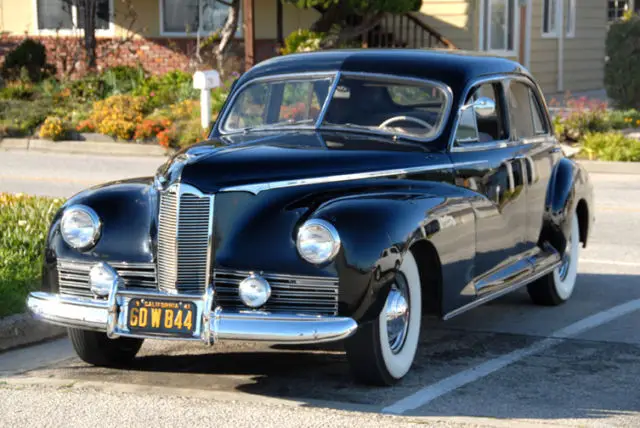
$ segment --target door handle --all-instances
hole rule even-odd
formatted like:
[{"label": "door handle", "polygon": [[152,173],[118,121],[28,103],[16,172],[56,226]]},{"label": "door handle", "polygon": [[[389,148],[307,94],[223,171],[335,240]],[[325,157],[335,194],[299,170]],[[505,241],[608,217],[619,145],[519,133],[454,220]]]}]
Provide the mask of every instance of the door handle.
[{"label": "door handle", "polygon": [[561,147],[557,146],[553,147],[550,151],[550,153],[557,153],[562,152],[562,151]]}]

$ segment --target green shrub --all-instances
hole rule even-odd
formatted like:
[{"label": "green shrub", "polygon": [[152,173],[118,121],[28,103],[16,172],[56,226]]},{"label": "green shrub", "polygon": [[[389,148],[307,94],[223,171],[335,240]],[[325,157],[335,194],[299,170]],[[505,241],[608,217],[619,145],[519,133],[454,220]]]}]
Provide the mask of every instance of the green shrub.
[{"label": "green shrub", "polygon": [[41,100],[37,102],[33,102],[21,100],[0,100],[0,124],[6,133],[17,136],[31,135],[35,130],[50,114],[52,110],[51,104],[45,100]]},{"label": "green shrub", "polygon": [[605,85],[608,95],[619,108],[633,108],[640,109],[640,56],[636,50],[640,43],[640,16],[629,16],[628,17],[610,25],[606,41],[606,53],[608,60],[605,66]]},{"label": "green shrub", "polygon": [[9,100],[30,100],[33,98],[36,91],[33,85],[29,82],[20,81],[16,81],[8,84],[0,90],[0,99]]},{"label": "green shrub", "polygon": [[100,77],[104,83],[106,92],[109,95],[127,94],[133,91],[137,88],[143,85],[147,77],[145,70],[141,67],[121,66],[117,66],[115,67],[109,68],[102,73]]},{"label": "green shrub", "polygon": [[193,83],[192,76],[188,73],[177,70],[166,73],[161,76],[151,76],[145,80],[143,84],[133,90],[132,95],[137,96],[143,96],[147,98],[147,105],[149,109],[152,109],[166,106],[190,99],[194,99],[198,97],[199,92],[193,88]]},{"label": "green shrub", "polygon": [[42,260],[47,231],[52,218],[63,202],[57,199],[6,194],[0,193],[0,317],[20,312],[24,309],[25,298],[28,293],[38,288],[41,277]]},{"label": "green shrub", "polygon": [[55,68],[46,62],[46,50],[44,45],[32,39],[26,39],[19,45],[6,55],[2,68],[2,76],[7,80],[18,80],[23,74],[25,69],[27,77],[33,82],[38,82],[50,75],[55,74]]},{"label": "green shrub", "polygon": [[281,50],[281,54],[285,55],[294,53],[315,51],[320,50],[320,46],[323,39],[326,37],[325,33],[314,32],[307,29],[298,29],[287,36],[284,41],[284,46]]},{"label": "green shrub", "polygon": [[566,110],[554,117],[554,129],[558,138],[564,141],[579,141],[587,132],[603,132],[611,129],[608,107],[606,102],[601,101],[584,97],[578,98],[572,98],[568,97],[566,103]]},{"label": "green shrub", "polygon": [[610,132],[606,133],[590,133],[585,135],[583,139],[583,150],[591,160],[615,161],[630,161],[635,162],[640,161],[640,141],[632,138],[629,138],[622,134],[617,132]]},{"label": "green shrub", "polygon": [[61,92],[62,96],[67,98],[69,103],[78,104],[86,104],[104,99],[108,94],[106,85],[101,76],[94,74],[88,74],[82,78],[65,83],[64,87]]},{"label": "green shrub", "polygon": [[612,129],[616,129],[616,130],[629,128],[640,127],[640,111],[633,109],[628,110],[613,110],[609,112],[608,117],[608,121]]}]

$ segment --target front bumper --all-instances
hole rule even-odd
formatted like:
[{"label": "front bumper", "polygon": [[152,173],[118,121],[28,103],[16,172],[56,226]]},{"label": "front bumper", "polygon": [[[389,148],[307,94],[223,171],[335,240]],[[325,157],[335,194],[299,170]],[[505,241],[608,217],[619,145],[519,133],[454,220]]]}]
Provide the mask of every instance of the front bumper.
[{"label": "front bumper", "polygon": [[[43,292],[33,292],[29,294],[26,305],[36,318],[46,322],[67,327],[106,332],[109,337],[114,338],[122,336],[131,337],[176,340],[201,340],[210,345],[220,340],[257,341],[288,344],[320,343],[340,340],[348,337],[356,331],[357,323],[352,318],[270,313],[258,311],[226,311],[218,307],[212,311],[214,290],[209,290],[202,296],[165,294],[157,292],[140,292],[129,290],[120,290],[116,287],[110,294],[107,300],[84,299]],[[127,327],[127,313],[128,303],[133,298],[145,298],[193,302],[198,308],[198,315],[195,330],[192,337],[149,334],[132,334]]]}]

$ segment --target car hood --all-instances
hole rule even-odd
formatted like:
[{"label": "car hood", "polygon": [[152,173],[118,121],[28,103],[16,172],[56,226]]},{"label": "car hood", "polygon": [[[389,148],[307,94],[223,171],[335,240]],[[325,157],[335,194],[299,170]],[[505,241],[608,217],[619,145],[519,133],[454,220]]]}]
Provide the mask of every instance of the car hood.
[{"label": "car hood", "polygon": [[191,185],[206,193],[213,193],[223,188],[252,184],[365,172],[400,169],[443,163],[443,154],[429,153],[424,146],[411,143],[396,142],[389,138],[350,134],[290,131],[286,132],[238,135],[200,143],[178,153],[158,170],[157,177],[164,187],[177,182]]}]

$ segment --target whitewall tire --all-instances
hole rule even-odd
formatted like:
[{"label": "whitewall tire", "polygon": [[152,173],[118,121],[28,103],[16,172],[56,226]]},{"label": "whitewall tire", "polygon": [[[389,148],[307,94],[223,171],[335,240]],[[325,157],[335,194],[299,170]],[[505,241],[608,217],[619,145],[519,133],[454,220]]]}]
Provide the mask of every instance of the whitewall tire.
[{"label": "whitewall tire", "polygon": [[576,283],[578,271],[578,264],[580,248],[580,236],[578,215],[575,211],[571,223],[570,234],[568,238],[565,251],[563,255],[561,265],[555,269],[549,274],[532,283],[528,287],[529,295],[536,304],[551,306],[561,304],[569,300],[574,291]]},{"label": "whitewall tire", "polygon": [[392,385],[401,379],[409,372],[414,360],[418,345],[420,333],[422,309],[420,276],[416,262],[411,252],[407,252],[399,268],[395,282],[392,286],[383,308],[376,320],[360,327],[354,336],[347,340],[346,344],[347,354],[353,373],[361,381],[369,384],[382,385]]}]

